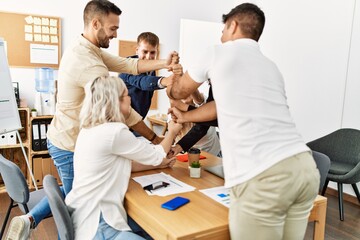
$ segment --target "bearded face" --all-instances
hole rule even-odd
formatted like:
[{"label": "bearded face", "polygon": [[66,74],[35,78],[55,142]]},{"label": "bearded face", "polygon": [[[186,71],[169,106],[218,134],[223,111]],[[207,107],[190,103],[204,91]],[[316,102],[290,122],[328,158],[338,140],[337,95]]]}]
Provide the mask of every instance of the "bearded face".
[{"label": "bearded face", "polygon": [[107,35],[103,27],[98,31],[98,32],[96,36],[97,36],[97,38],[98,44],[100,48],[108,48],[109,46],[110,40],[114,37],[112,36],[107,36]]},{"label": "bearded face", "polygon": [[110,40],[117,37],[117,31],[119,27],[119,16],[115,14],[111,13],[107,16],[103,17],[102,18],[98,20],[98,28],[95,34],[98,47],[103,48],[108,48],[109,46]]}]

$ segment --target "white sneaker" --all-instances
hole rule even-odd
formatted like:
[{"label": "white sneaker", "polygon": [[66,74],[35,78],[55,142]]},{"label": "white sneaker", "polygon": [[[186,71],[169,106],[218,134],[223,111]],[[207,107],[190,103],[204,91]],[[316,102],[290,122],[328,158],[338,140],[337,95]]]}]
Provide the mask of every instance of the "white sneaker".
[{"label": "white sneaker", "polygon": [[27,215],[23,215],[21,216],[17,216],[12,219],[8,230],[7,233],[5,240],[27,240],[29,239],[31,223],[29,218]]}]

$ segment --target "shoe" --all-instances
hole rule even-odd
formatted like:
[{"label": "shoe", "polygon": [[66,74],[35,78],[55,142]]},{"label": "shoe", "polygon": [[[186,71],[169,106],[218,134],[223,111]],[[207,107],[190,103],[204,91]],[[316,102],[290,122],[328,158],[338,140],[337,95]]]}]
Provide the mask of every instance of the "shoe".
[{"label": "shoe", "polygon": [[7,233],[5,240],[27,240],[29,239],[31,223],[29,218],[27,215],[23,215],[21,216],[17,216],[12,219],[8,230]]}]

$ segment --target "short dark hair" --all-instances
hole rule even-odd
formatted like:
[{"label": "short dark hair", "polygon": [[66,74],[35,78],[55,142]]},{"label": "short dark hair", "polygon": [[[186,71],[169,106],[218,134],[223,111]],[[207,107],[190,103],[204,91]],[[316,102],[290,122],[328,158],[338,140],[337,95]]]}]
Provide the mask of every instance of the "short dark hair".
[{"label": "short dark hair", "polygon": [[232,9],[229,13],[222,16],[223,22],[224,24],[228,23],[233,20],[237,22],[239,26],[241,31],[245,36],[258,41],[262,33],[265,23],[265,16],[263,11],[257,6],[253,4],[249,3],[244,3],[239,5]]},{"label": "short dark hair", "polygon": [[138,36],[137,41],[138,45],[141,41],[144,41],[148,43],[152,46],[155,47],[159,46],[159,39],[157,35],[151,32],[143,32]]},{"label": "short dark hair", "polygon": [[113,13],[119,16],[122,12],[115,4],[107,0],[92,0],[87,3],[87,4],[84,10],[83,17],[84,22],[85,26],[89,24],[92,20],[97,15],[101,17],[103,16],[107,16],[111,13]]}]

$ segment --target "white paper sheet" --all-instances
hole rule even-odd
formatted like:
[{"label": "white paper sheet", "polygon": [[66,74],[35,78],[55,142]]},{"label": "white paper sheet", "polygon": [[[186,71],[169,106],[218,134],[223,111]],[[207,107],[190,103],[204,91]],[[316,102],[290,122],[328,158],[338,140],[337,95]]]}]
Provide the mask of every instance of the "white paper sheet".
[{"label": "white paper sheet", "polygon": [[55,19],[51,19],[50,17],[50,26],[57,27],[57,20]]},{"label": "white paper sheet", "polygon": [[221,187],[216,187],[212,188],[199,190],[201,192],[211,198],[217,202],[218,202],[226,207],[228,207],[229,209],[230,203],[230,196],[229,189],[228,189],[223,186],[219,186]]},{"label": "white paper sheet", "polygon": [[172,194],[176,194],[195,190],[196,188],[189,185],[183,182],[178,180],[170,175],[169,175],[162,172],[158,174],[154,174],[146,175],[138,177],[134,177],[133,180],[140,184],[143,187],[147,186],[154,183],[161,181],[168,183],[169,183],[169,186],[162,188],[157,189],[150,192],[146,191],[149,195],[167,196]]},{"label": "white paper sheet", "polygon": [[25,19],[26,23],[29,24],[33,24],[34,21],[32,16],[30,15],[31,16],[27,16]]},{"label": "white paper sheet", "polygon": [[[37,44],[30,44],[30,62],[33,63],[53,64],[58,64],[58,46],[53,45]],[[36,33],[35,36],[35,41],[37,40],[36,37]],[[42,38],[41,41],[43,40]]]}]

